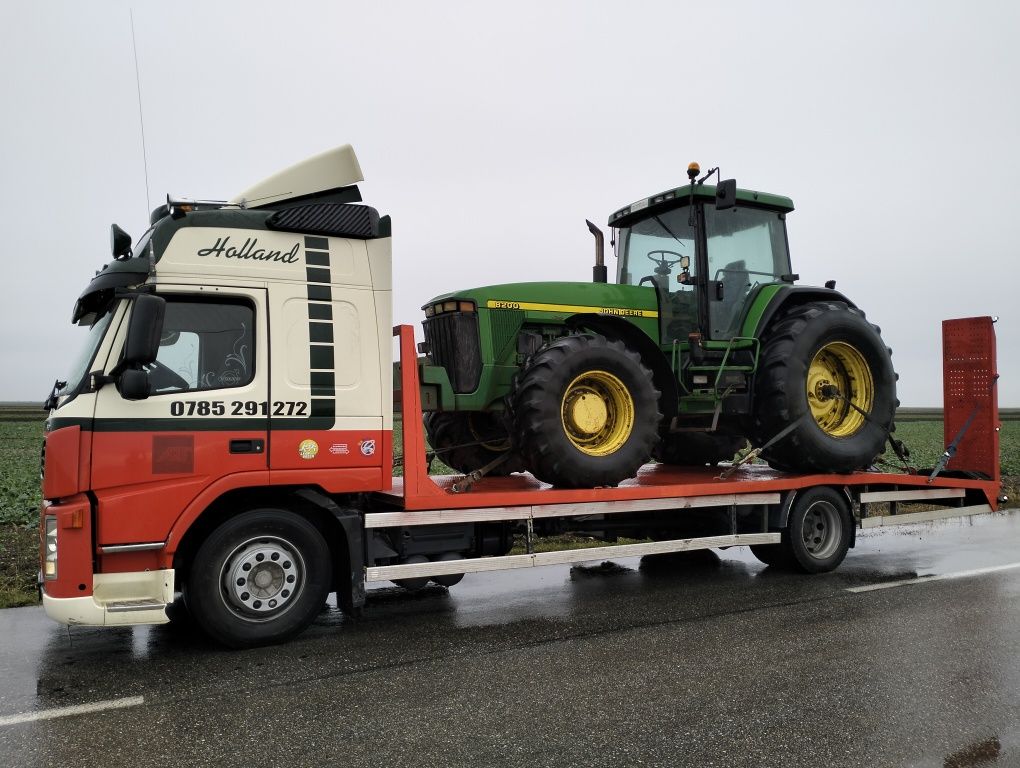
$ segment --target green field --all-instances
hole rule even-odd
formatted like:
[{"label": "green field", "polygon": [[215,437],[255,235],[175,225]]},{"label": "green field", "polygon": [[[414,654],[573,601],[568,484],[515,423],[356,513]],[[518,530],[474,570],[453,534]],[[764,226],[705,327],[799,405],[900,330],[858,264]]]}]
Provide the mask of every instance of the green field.
[{"label": "green field", "polygon": [[[37,526],[40,502],[39,473],[43,424],[38,407],[17,407],[0,404],[0,607],[34,602],[38,554]],[[907,421],[898,424],[896,434],[911,450],[911,466],[929,467],[934,465],[943,449],[942,421]],[[1015,496],[1020,475],[1020,421],[1005,420],[1001,432],[1001,465],[1004,483],[1011,498]],[[402,435],[398,425],[393,436],[396,455],[402,454]],[[437,460],[432,463],[433,473],[451,473],[450,469]],[[887,453],[886,458],[892,462],[894,457]]]}]

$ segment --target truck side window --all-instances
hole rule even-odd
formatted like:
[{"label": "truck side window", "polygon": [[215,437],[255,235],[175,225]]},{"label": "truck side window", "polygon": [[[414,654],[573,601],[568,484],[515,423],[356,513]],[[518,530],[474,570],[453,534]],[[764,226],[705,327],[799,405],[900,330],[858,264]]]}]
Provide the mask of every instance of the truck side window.
[{"label": "truck side window", "polygon": [[185,301],[168,298],[160,347],[156,362],[148,367],[152,395],[237,387],[248,384],[254,378],[254,310],[245,301]]}]

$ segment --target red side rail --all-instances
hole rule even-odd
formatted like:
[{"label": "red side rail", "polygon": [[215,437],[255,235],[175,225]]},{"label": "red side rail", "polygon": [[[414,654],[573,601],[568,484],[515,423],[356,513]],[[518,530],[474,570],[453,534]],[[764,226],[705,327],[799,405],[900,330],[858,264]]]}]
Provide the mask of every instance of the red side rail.
[{"label": "red side rail", "polygon": [[428,496],[443,497],[447,495],[429,478],[426,453],[417,360],[417,350],[414,338],[414,326],[401,325],[393,328],[393,336],[399,337],[400,361],[400,400],[403,434],[403,465],[404,469],[403,498]]}]

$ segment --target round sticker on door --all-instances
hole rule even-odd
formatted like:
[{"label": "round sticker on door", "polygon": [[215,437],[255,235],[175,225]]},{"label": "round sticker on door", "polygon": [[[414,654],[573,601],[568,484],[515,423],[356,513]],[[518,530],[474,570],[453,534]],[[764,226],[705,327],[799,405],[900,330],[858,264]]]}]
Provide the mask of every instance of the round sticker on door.
[{"label": "round sticker on door", "polygon": [[368,439],[366,440],[360,441],[360,449],[363,455],[368,456],[373,455],[376,449],[376,441],[373,439]]},{"label": "round sticker on door", "polygon": [[298,447],[298,451],[301,458],[307,460],[313,459],[317,455],[319,448],[318,444],[313,439],[306,439],[301,442]]}]

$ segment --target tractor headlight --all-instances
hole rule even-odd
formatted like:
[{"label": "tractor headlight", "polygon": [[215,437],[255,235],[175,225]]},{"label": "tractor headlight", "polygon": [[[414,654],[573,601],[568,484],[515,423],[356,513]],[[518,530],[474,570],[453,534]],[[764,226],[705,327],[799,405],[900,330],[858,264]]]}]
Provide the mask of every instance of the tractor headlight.
[{"label": "tractor headlight", "polygon": [[48,516],[45,520],[44,554],[43,571],[45,579],[52,580],[57,578],[58,540],[58,535],[57,518],[53,516]]}]

